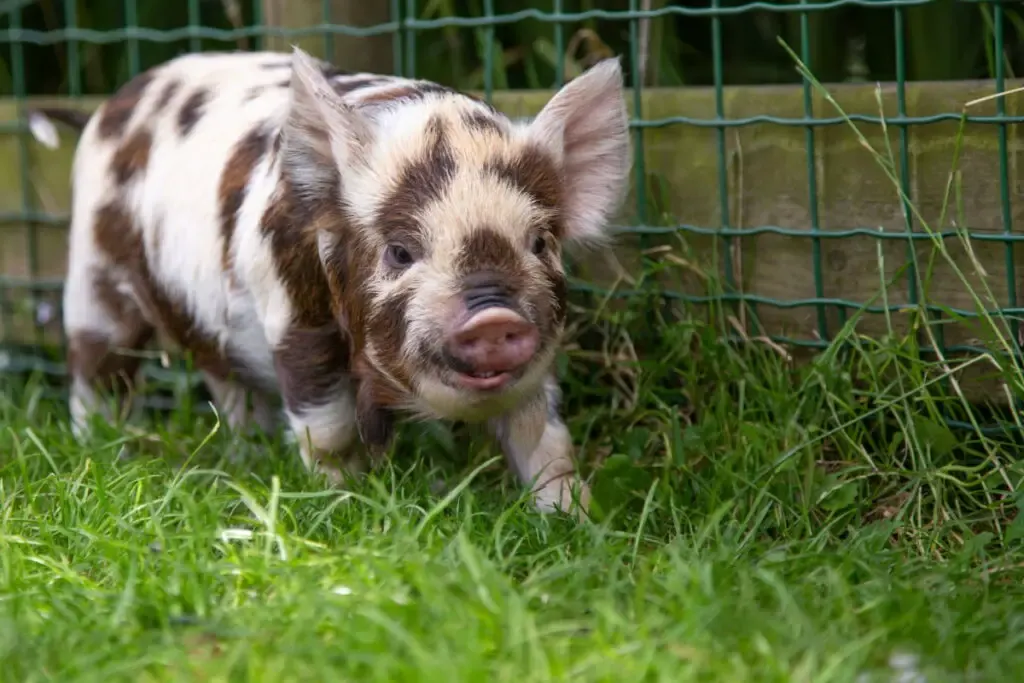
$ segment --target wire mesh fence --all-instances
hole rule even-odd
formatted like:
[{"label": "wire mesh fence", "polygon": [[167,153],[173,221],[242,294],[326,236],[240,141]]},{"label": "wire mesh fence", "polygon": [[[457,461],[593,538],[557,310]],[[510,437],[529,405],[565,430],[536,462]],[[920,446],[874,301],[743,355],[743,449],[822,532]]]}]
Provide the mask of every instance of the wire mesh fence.
[{"label": "wire mesh fence", "polygon": [[[676,234],[721,255],[722,292],[662,290],[663,296],[698,304],[715,300],[746,309],[770,339],[813,348],[824,348],[858,309],[883,316],[924,302],[919,246],[933,243],[935,229],[946,239],[964,235],[1001,253],[1000,313],[1009,316],[1014,341],[1019,333],[1015,243],[1016,126],[1021,120],[1011,100],[997,97],[964,119],[955,102],[1005,90],[1024,54],[1024,23],[1009,4],[935,0],[794,0],[773,2],[618,0],[599,10],[592,3],[551,0],[541,8],[487,0],[476,2],[393,0],[380,4],[379,21],[361,27],[340,22],[337,0],[257,0],[253,2],[192,0],[161,11],[154,2],[0,2],[6,29],[0,32],[1,88],[10,94],[0,151],[9,166],[7,181],[0,178],[0,365],[7,371],[37,370],[59,377],[63,372],[60,310],[71,151],[57,155],[40,150],[28,138],[24,108],[27,98],[67,99],[91,105],[139,72],[184,51],[274,48],[312,38],[327,60],[345,59],[343,45],[366,39],[386,40],[394,74],[431,78],[478,91],[492,103],[511,90],[542,89],[548,94],[597,58],[620,53],[626,68],[636,154],[631,199],[619,234],[645,247]],[[841,178],[843,157],[828,157],[847,122],[795,67],[775,38],[780,35],[828,87],[839,82],[853,108],[848,120],[878,131],[892,148],[893,175],[905,198],[890,191],[883,219],[859,224],[855,214],[844,220],[840,203],[822,200],[823,184],[856,186],[863,178]],[[919,146],[955,130],[962,120],[979,131],[974,166],[991,168],[970,182],[996,188],[975,193],[989,205],[977,231],[970,225],[921,227],[910,203],[936,192],[935,184],[915,181],[926,163],[913,150],[913,130],[945,125]],[[861,277],[860,266],[837,267],[842,261],[870,256],[864,272],[878,268],[873,256],[879,244],[902,246],[902,257],[884,267],[888,275],[900,268],[904,295],[873,303],[842,288],[845,280]],[[743,242],[755,246],[797,241],[763,288],[743,276]],[[769,136],[785,140],[789,152],[761,161],[760,189],[737,185],[737,164],[754,158]],[[957,307],[955,299],[927,306],[934,316],[978,317],[978,307]],[[805,174],[799,197],[791,196],[792,181],[772,197],[772,164],[780,175]],[[691,156],[684,184],[676,176],[659,186],[659,173],[672,174],[672,155]],[[750,210],[744,193],[761,193],[753,203],[791,202],[801,208],[792,211]],[[874,80],[886,81],[891,110],[875,111]],[[968,334],[944,352],[977,349]],[[599,286],[577,280],[573,291],[605,294]],[[146,372],[164,378],[175,375],[154,361]],[[956,61],[941,61],[952,44],[965,51]],[[926,81],[945,80],[943,94],[932,96]],[[771,311],[801,311],[800,316],[772,321]],[[608,295],[627,298],[638,292],[620,287]],[[665,57],[688,51],[701,54],[690,60]],[[762,88],[749,97],[741,92],[748,83]],[[690,212],[673,193],[700,207]],[[773,257],[760,254],[761,273]],[[796,278],[786,288],[778,284],[782,276]],[[871,246],[844,247],[855,238]],[[764,83],[789,89],[770,93]]]}]

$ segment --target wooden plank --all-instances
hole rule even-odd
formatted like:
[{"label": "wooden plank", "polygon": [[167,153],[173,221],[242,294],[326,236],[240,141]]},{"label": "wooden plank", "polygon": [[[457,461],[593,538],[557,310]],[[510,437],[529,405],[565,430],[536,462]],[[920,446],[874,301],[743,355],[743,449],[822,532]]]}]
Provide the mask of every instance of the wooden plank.
[{"label": "wooden plank", "polygon": [[[770,225],[797,231],[798,236],[763,234],[734,240],[734,274],[743,292],[783,301],[816,297],[805,128],[761,122],[725,130],[728,221],[732,229]],[[723,219],[718,190],[718,138],[714,127],[675,123],[644,130],[642,150],[646,169],[648,221],[718,229]],[[819,227],[824,234],[855,228],[897,233],[906,227],[895,187],[846,123],[814,128],[815,154],[812,167],[817,182]],[[820,239],[822,296],[860,303],[879,296],[882,271],[888,278],[906,264],[907,242],[859,237]],[[997,129],[990,123],[967,124],[959,161],[963,214],[971,231],[993,234],[1003,231]],[[954,154],[958,120],[910,126],[907,133],[910,195],[935,230]],[[950,253],[976,291],[991,290],[991,307],[1006,306],[1018,282],[1007,282],[1007,252],[1018,269],[1024,269],[1019,247],[974,239],[969,250],[955,240],[946,241]],[[29,188],[36,206],[48,212],[66,213],[70,195],[68,185],[72,137],[56,152],[29,143]],[[726,119],[760,116],[804,117],[799,86],[727,87],[724,98]],[[994,92],[991,81],[911,83],[906,86],[907,115],[916,117],[959,112],[965,102]],[[710,88],[645,90],[641,100],[645,120],[684,116],[707,120],[714,119],[714,91]],[[780,307],[759,304],[756,312],[767,333],[814,341],[819,335],[815,305]],[[970,311],[976,310],[975,299],[953,267],[939,258],[922,297],[933,303]],[[16,139],[6,134],[0,143],[0,213],[21,210]],[[25,254],[27,227],[11,223],[0,228],[0,275],[30,276]],[[685,235],[654,240],[679,258],[688,248],[700,265],[723,274],[720,251],[709,236]],[[1018,123],[1008,125],[1009,215],[1017,232],[1024,227],[1021,200],[1021,142]],[[835,99],[849,114],[878,115],[874,84],[845,84],[829,87]],[[496,107],[515,117],[535,114],[552,93],[516,91],[494,94]],[[60,227],[40,233],[41,274],[59,277],[63,270],[65,241]],[[680,266],[661,276],[664,285],[689,294],[703,294],[702,280]],[[943,325],[946,345],[977,342],[984,337],[977,325]],[[617,256],[628,273],[637,266],[637,239],[624,235]],[[857,331],[876,337],[887,332],[885,315],[866,314]],[[889,303],[910,303],[906,278],[900,278],[888,288]],[[859,127],[873,148],[886,149],[880,125],[860,123]],[[878,93],[887,116],[896,116],[896,86],[886,84]],[[826,334],[835,335],[840,328],[840,307],[828,306]],[[977,381],[967,388],[972,395],[997,396],[1003,389]],[[609,268],[590,261],[586,270],[597,283],[609,282]],[[14,102],[0,99],[0,124],[15,120]],[[836,116],[833,106],[816,96],[813,109],[817,116]],[[991,101],[973,108],[971,115],[993,116],[996,105]],[[634,223],[635,186],[621,221]],[[889,125],[888,143],[898,156],[900,131]],[[926,264],[932,244],[919,241],[915,250]],[[893,315],[896,333],[906,330],[908,315]],[[1018,114],[1020,101],[1014,95],[1006,99],[1008,114]],[[97,100],[80,100],[74,105],[91,109]],[[23,335],[23,323],[3,333]],[[954,213],[942,228],[949,229]]]}]

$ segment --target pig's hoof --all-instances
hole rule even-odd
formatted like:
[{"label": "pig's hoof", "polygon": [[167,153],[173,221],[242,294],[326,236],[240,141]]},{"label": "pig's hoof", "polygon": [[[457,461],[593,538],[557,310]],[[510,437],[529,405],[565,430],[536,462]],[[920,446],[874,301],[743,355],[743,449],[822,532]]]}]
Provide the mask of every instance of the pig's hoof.
[{"label": "pig's hoof", "polygon": [[543,513],[567,513],[572,514],[581,521],[587,517],[590,499],[590,491],[586,483],[576,477],[570,476],[565,476],[549,482],[534,493],[536,508]]},{"label": "pig's hoof", "polygon": [[368,468],[365,460],[355,457],[342,459],[337,457],[325,458],[321,455],[314,463],[314,472],[325,478],[330,486],[336,488],[345,488],[346,483],[360,478],[366,474]]}]

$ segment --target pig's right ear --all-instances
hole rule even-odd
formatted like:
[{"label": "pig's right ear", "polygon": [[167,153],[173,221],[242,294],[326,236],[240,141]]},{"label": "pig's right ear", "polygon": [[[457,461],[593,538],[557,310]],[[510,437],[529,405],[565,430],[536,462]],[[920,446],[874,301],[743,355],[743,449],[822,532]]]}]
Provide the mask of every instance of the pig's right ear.
[{"label": "pig's right ear", "polygon": [[628,113],[624,99],[622,67],[619,58],[609,58],[598,63],[562,87],[541,110],[527,129],[533,140],[545,147],[561,165],[563,182],[562,199],[565,218],[565,240],[576,245],[599,244],[605,242],[607,224],[619,209],[628,190],[632,161]]},{"label": "pig's right ear", "polygon": [[322,197],[337,190],[340,168],[356,165],[362,160],[365,150],[372,142],[372,127],[359,111],[344,103],[324,76],[320,63],[298,47],[293,47],[289,113],[283,130],[282,149],[283,169],[291,179],[299,192],[308,197]]}]

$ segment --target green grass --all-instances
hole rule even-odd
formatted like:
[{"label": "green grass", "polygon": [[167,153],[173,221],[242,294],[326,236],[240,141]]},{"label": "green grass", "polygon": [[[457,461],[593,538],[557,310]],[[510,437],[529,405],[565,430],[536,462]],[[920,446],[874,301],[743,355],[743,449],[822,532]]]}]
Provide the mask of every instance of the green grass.
[{"label": "green grass", "polygon": [[[828,358],[797,372],[769,347],[738,348],[717,341],[713,329],[694,319],[657,325],[645,343],[668,361],[609,368],[583,354],[571,354],[567,415],[587,460],[604,459],[593,481],[601,519],[580,524],[534,512],[487,442],[441,429],[405,429],[391,465],[346,491],[326,491],[284,444],[233,438],[209,416],[163,415],[132,431],[100,428],[92,445],[77,445],[62,413],[32,384],[8,392],[0,405],[0,660],[2,681],[163,680],[540,681],[893,681],[889,658],[912,654],[927,681],[1015,680],[1024,663],[1019,524],[1014,522],[1012,489],[1024,471],[1014,462],[976,463],[997,438],[958,434],[954,448],[941,424],[916,416],[880,381],[864,388]],[[605,313],[608,339],[622,338],[645,315]],[[900,349],[855,350],[853,366],[861,376],[877,358],[900,361]],[[918,369],[908,357],[895,366],[906,383]],[[880,406],[873,424],[856,405],[869,400]]]}]

